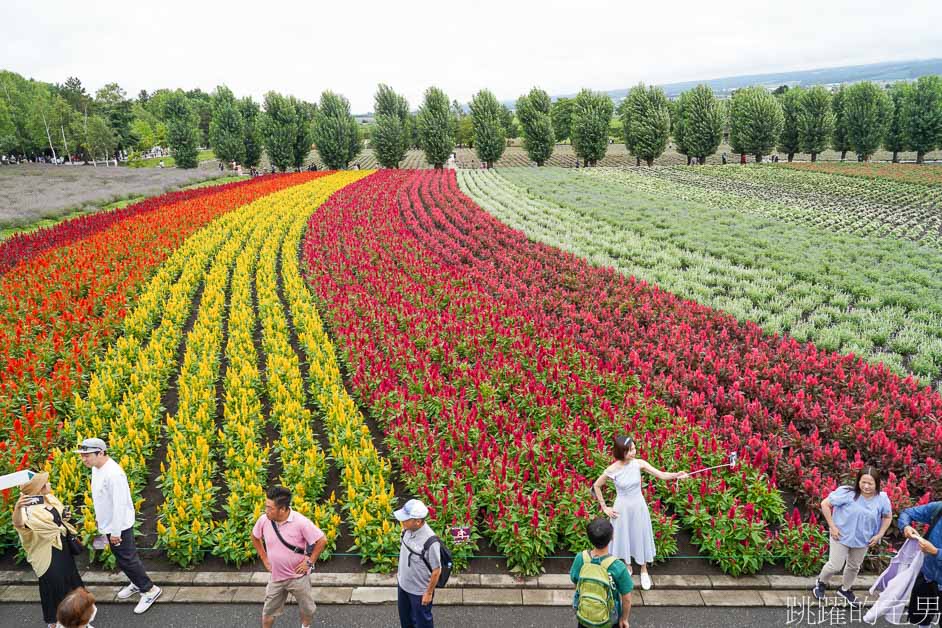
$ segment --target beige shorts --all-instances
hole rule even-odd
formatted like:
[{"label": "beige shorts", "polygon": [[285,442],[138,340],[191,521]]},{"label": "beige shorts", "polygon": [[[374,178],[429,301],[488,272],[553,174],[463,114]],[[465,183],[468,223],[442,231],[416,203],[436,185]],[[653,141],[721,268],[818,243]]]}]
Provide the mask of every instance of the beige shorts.
[{"label": "beige shorts", "polygon": [[266,587],[266,594],[262,614],[267,617],[279,617],[283,612],[288,593],[292,594],[299,606],[300,614],[313,618],[316,608],[309,575],[300,577],[276,582],[270,581]]}]

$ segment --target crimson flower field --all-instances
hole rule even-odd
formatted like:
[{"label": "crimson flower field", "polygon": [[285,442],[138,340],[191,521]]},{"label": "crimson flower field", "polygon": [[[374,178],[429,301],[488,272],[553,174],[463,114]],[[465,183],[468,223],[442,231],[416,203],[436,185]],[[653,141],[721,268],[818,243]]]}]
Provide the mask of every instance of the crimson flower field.
[{"label": "crimson flower field", "polygon": [[[680,171],[564,173],[556,169],[479,171],[391,170],[281,175],[157,197],[115,212],[89,216],[0,243],[0,358],[0,470],[48,467],[59,496],[77,506],[86,539],[95,534],[87,473],[67,451],[77,438],[105,436],[131,479],[144,537],[180,566],[195,565],[212,555],[238,566],[254,559],[247,528],[260,512],[265,484],[276,481],[292,486],[301,509],[328,532],[332,552],[353,548],[370,570],[390,571],[399,539],[391,511],[410,494],[423,498],[463,569],[485,545],[502,554],[513,573],[538,574],[546,557],[583,548],[585,524],[599,513],[589,487],[607,463],[614,434],[634,433],[642,455],[659,467],[694,470],[720,464],[736,451],[737,467],[646,486],[661,561],[677,553],[677,531],[686,529],[702,555],[732,575],[755,573],[773,561],[800,575],[816,572],[827,549],[827,537],[814,513],[822,497],[867,462],[882,467],[894,510],[930,499],[942,485],[942,405],[932,347],[942,328],[930,299],[936,281],[893,267],[921,290],[886,338],[888,344],[911,333],[927,339],[916,351],[885,352],[875,344],[867,360],[826,339],[837,324],[859,342],[876,324],[860,310],[868,297],[879,315],[893,317],[897,292],[876,277],[856,280],[852,270],[809,279],[810,256],[801,271],[808,289],[787,291],[797,259],[759,240],[747,243],[772,265],[729,274],[736,282],[712,283],[723,274],[722,246],[756,220],[770,221],[794,239],[816,237],[862,269],[879,244],[852,247],[849,238],[876,238],[858,223],[805,227],[755,190],[802,190],[806,217],[813,188],[831,173],[757,169],[741,210],[722,209],[733,188],[703,193],[706,182],[753,175],[716,171],[695,182]],[[917,230],[919,215],[935,221],[932,207],[913,202],[913,217],[895,237],[927,252],[919,264],[934,265],[936,239]],[[849,208],[870,188],[855,174],[826,180]],[[800,337],[804,312],[831,312],[845,292],[856,306]],[[713,219],[704,246],[712,247],[693,263],[698,216]],[[733,287],[756,299],[754,308],[734,308]],[[469,526],[470,542],[454,545],[447,531]],[[900,194],[909,173],[875,187]],[[918,177],[927,198],[935,196],[933,176]],[[774,326],[785,312],[797,313],[789,327]],[[1,532],[11,538],[7,506]]]}]

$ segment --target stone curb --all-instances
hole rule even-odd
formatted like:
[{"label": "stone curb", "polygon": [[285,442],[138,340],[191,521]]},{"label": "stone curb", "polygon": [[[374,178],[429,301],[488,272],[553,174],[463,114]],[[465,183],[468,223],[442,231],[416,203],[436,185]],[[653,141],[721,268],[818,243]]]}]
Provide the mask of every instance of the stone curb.
[{"label": "stone curb", "polygon": [[[781,575],[732,577],[728,576],[685,575],[661,575],[653,574],[654,591],[677,590],[701,591],[706,590],[733,591],[737,590],[796,591],[811,591],[816,578]],[[451,576],[448,589],[477,589],[546,590],[573,589],[568,574],[547,574],[537,577],[518,578],[504,574],[473,574],[461,573]],[[270,575],[266,572],[213,572],[158,571],[149,573],[151,579],[159,584],[184,588],[239,587],[257,587],[266,585]],[[314,588],[396,588],[396,575],[359,572],[347,573],[316,572],[309,577]],[[83,572],[81,576],[86,585],[123,585],[128,581],[123,574],[96,570]],[[36,585],[38,580],[32,571],[22,570],[0,571],[0,585]],[[855,590],[869,590],[877,576],[867,575],[856,578]],[[639,577],[636,573],[633,577],[636,590],[641,590]]]},{"label": "stone curb", "polygon": [[[632,591],[632,606],[697,607],[808,607],[819,602],[811,599],[810,592],[776,591],[765,589],[706,589],[702,590],[680,589],[654,589],[647,591]],[[540,606],[569,607],[572,603],[573,589],[507,588],[465,588],[449,586],[436,592],[435,604],[439,606]],[[158,603],[179,603],[262,604],[265,597],[265,588],[261,586],[187,586],[163,585],[163,592]],[[397,589],[393,587],[358,586],[354,587],[327,587],[313,586],[315,603],[326,605],[362,604],[369,605],[394,605],[397,598]],[[37,585],[0,585],[0,603],[39,603],[39,590]],[[138,595],[126,600],[116,600],[118,587],[113,585],[88,585],[98,604],[122,603],[137,603]],[[842,598],[827,599],[827,605],[843,605]],[[863,589],[858,589],[867,605],[874,601],[865,597]],[[294,604],[295,600],[289,595],[289,603]]]},{"label": "stone curb", "polygon": [[[653,576],[655,588],[643,592],[635,574],[636,589],[632,594],[633,604],[651,606],[780,607],[798,604],[809,595],[815,579],[790,576],[750,576],[739,578],[700,575],[684,576],[673,575]],[[551,574],[528,578],[487,574],[455,574],[447,587],[438,591],[435,600],[437,605],[534,606],[570,606],[572,601],[573,586],[567,574]],[[150,572],[150,577],[163,588],[161,603],[226,603],[261,604],[269,577],[267,572],[175,572]],[[316,603],[323,604],[392,604],[397,598],[395,575],[360,573],[313,573],[311,583]],[[0,603],[39,602],[38,581],[32,571],[0,571]],[[83,580],[100,603],[136,603],[137,595],[126,601],[118,601],[115,596],[126,581],[124,574],[99,571],[87,571],[82,574]],[[854,588],[862,594],[874,583],[876,576],[860,576]]]}]

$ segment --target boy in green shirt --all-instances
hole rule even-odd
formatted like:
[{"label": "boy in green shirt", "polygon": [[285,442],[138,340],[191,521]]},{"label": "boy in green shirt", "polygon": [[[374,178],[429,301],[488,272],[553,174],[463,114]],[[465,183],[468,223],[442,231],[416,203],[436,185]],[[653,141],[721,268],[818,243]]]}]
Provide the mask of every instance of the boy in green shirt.
[{"label": "boy in green shirt", "polygon": [[[570,578],[573,583],[578,584],[579,576],[585,562],[586,553],[593,564],[602,564],[609,555],[608,548],[613,536],[613,527],[608,519],[598,518],[589,523],[587,530],[587,536],[594,549],[577,554],[570,570]],[[615,559],[608,567],[607,571],[615,585],[615,606],[618,619],[616,628],[629,628],[628,618],[631,607],[631,592],[633,588],[633,583],[627,567],[621,559]],[[579,621],[579,627],[584,625]]]}]

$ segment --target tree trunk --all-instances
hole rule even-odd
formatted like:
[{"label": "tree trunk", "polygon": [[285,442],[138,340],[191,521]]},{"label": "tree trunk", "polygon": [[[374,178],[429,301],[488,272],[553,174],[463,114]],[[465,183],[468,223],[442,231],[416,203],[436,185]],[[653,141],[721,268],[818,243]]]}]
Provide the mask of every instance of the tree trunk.
[{"label": "tree trunk", "polygon": [[68,161],[69,161],[70,165],[73,165],[65,134],[64,133],[64,127],[60,125],[60,129]]},{"label": "tree trunk", "polygon": [[795,153],[794,152],[790,152],[789,154],[788,152],[787,160],[789,163],[793,162],[794,157]]},{"label": "tree trunk", "polygon": [[841,156],[840,160],[843,161],[845,160],[846,156],[847,150],[842,150],[841,152]]},{"label": "tree trunk", "polygon": [[916,163],[919,164],[923,164],[924,162],[924,158],[925,152],[923,151],[917,151],[917,156]]},{"label": "tree trunk", "polygon": [[817,153],[815,152],[811,152],[811,161],[812,163],[816,162],[817,158]]},{"label": "tree trunk", "polygon": [[755,159],[756,163],[762,163],[763,158],[762,154],[757,153],[755,156]]},{"label": "tree trunk", "polygon": [[648,167],[649,167],[653,166],[654,160],[653,158],[648,158],[650,159],[646,159],[646,163]]},{"label": "tree trunk", "polygon": [[636,155],[636,167],[640,167],[640,157],[637,157]]},{"label": "tree trunk", "polygon": [[52,142],[48,124],[44,113],[42,113],[42,117],[50,148],[52,152],[54,161],[57,165],[57,158],[55,150]]},{"label": "tree trunk", "polygon": [[692,157],[691,155],[687,155],[687,165],[689,166],[691,165]]}]

